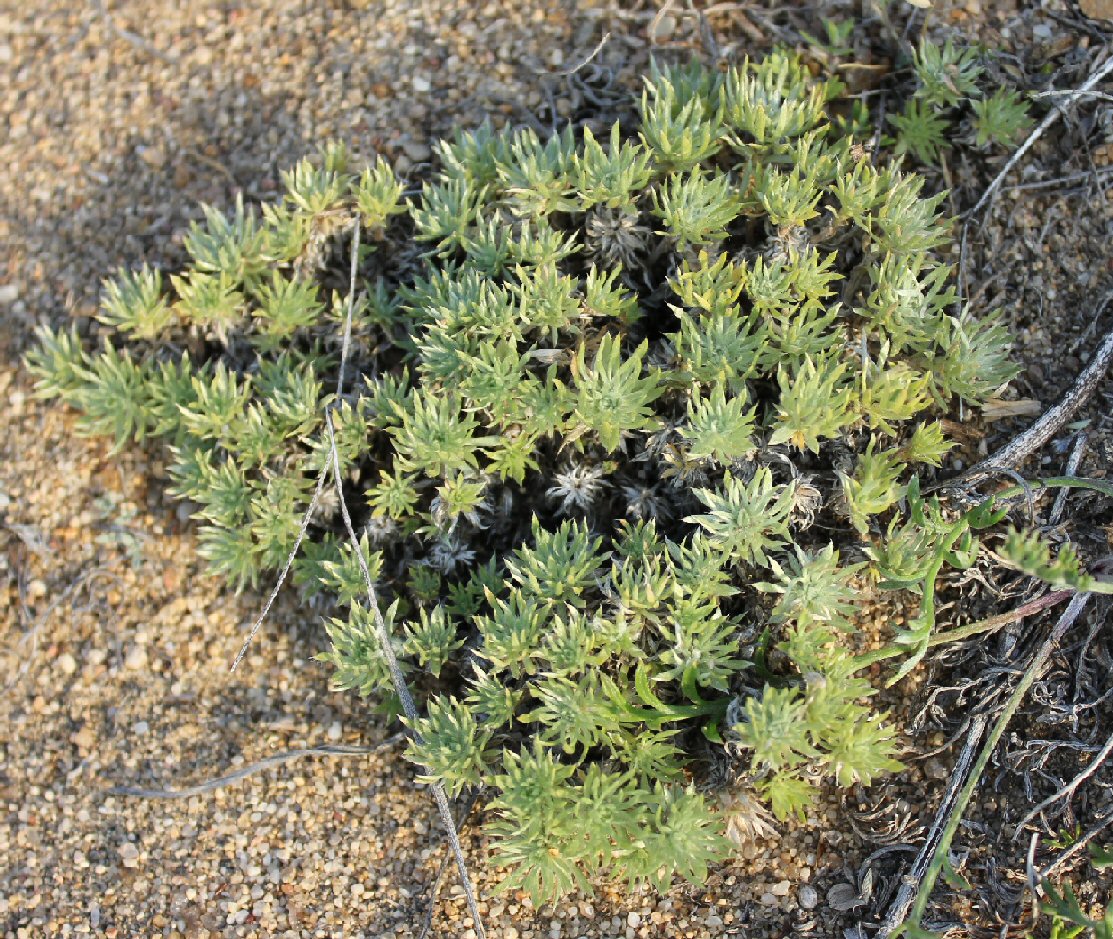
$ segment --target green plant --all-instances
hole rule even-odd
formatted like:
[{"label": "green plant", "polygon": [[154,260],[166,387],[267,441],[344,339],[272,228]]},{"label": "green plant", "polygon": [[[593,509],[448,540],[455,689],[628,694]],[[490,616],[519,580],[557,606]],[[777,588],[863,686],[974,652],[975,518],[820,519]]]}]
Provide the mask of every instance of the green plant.
[{"label": "green plant", "polygon": [[[1088,934],[1096,939],[1113,939],[1113,905],[1097,910],[1093,916],[1082,908],[1074,891],[1068,882],[1059,888],[1047,878],[1042,879],[1042,888],[1045,896],[1040,905],[1040,910],[1051,918],[1050,936],[1054,939],[1076,939]],[[1113,858],[1107,850],[1090,844],[1090,858],[1092,866],[1098,870],[1113,866]]]},{"label": "green plant", "polygon": [[946,146],[949,123],[930,102],[914,97],[907,100],[903,113],[891,115],[889,119],[897,131],[897,142],[896,149],[898,153],[909,152],[923,163],[937,163],[940,150]]},{"label": "green plant", "polygon": [[972,101],[971,106],[974,114],[975,146],[982,147],[992,144],[1012,144],[1032,127],[1033,121],[1029,114],[1028,105],[1023,101],[1018,93],[1010,89],[1002,88],[997,90],[990,96]]},{"label": "green plant", "polygon": [[940,46],[925,38],[913,52],[913,68],[918,81],[918,87],[915,94],[929,104],[944,107],[954,106],[964,98],[972,97],[978,90],[976,82],[984,70],[978,60],[979,50],[975,48],[959,48],[950,40]]},{"label": "green plant", "polygon": [[[190,234],[191,265],[167,285],[147,269],[107,282],[103,318],[115,331],[87,350],[74,331],[42,330],[28,361],[41,393],[76,406],[80,432],[167,443],[173,492],[196,503],[202,555],[238,589],[282,567],[312,514],[292,575],[303,593],[331,606],[327,627],[335,682],[398,712],[388,661],[394,652],[423,703],[406,756],[450,793],[486,788],[494,859],[511,869],[504,883],[549,901],[604,874],[664,888],[675,875],[698,881],[730,850],[724,819],[689,762],[709,742],[738,785],[767,801],[776,817],[804,816],[820,781],[848,787],[897,769],[898,740],[861,672],[870,662],[853,651],[856,601],[866,579],[922,597],[922,613],[891,639],[906,672],[925,654],[934,626],[934,583],[943,566],[968,567],[978,553],[972,532],[1002,519],[990,506],[956,517],[921,495],[917,475],[939,465],[949,446],[938,418],[961,401],[976,408],[1014,375],[1001,327],[952,309],[951,268],[931,256],[950,230],[918,178],[872,162],[825,115],[837,83],[816,83],[796,57],[780,52],[719,74],[695,68],[657,70],[642,95],[640,137],[615,123],[607,135],[481,129],[437,146],[442,168],[413,202],[381,159],[359,174],[338,144],[284,176],[285,195],[256,216],[240,206],[229,220],[210,210]],[[1010,550],[1017,566],[1081,584],[1078,568],[1020,540]],[[334,460],[346,500],[315,502],[314,481]],[[355,265],[350,324],[333,275]],[[347,543],[335,513],[349,504],[360,541]],[[373,609],[363,585],[365,563],[386,610]],[[345,250],[354,229],[371,242],[354,260]],[[354,386],[335,395],[341,362]]]},{"label": "green plant", "polygon": [[[990,93],[983,91],[985,50],[975,47],[962,47],[950,40],[941,45],[924,38],[913,51],[911,63],[912,82],[901,108],[886,118],[895,132],[894,153],[908,153],[924,164],[938,164],[955,132],[955,122],[965,122],[971,131],[963,137],[979,148],[1013,145],[1032,125],[1028,103],[1016,89],[998,87]],[[809,36],[809,42],[823,58],[849,55],[850,49],[840,47],[843,33],[828,22],[826,42]]]}]

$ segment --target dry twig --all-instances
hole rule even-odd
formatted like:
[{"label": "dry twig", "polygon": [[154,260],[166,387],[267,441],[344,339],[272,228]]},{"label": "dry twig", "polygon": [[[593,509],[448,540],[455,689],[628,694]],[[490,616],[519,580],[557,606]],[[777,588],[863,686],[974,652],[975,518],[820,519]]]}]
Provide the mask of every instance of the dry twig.
[{"label": "dry twig", "polygon": [[180,799],[207,793],[248,777],[264,769],[309,756],[348,756],[373,754],[394,746],[406,739],[405,733],[398,733],[373,746],[329,745],[311,748],[299,748],[278,753],[202,783],[179,789],[162,789],[126,786],[113,786],[106,794],[155,799]]},{"label": "dry twig", "polygon": [[945,826],[955,809],[960,790],[969,777],[974,759],[988,723],[988,715],[975,715],[971,720],[966,743],[952,771],[950,784],[922,846],[907,874],[902,877],[901,884],[881,926],[880,939],[886,939],[906,918],[917,896],[917,892],[943,836]]},{"label": "dry twig", "polygon": [[[1011,192],[1029,191],[1062,186],[1089,181],[1099,181],[1113,173],[1113,165],[1043,180],[1039,180],[1023,183],[1019,183],[1004,187],[1004,191]],[[1066,192],[1081,191],[1077,187]]]},{"label": "dry twig", "polygon": [[[233,672],[241,661],[275,600],[288,574],[317,506],[330,471],[334,477],[341,514],[363,576],[367,593],[368,608],[371,612],[378,639],[390,672],[395,691],[411,724],[417,719],[417,711],[396,656],[378,601],[377,593],[351,519],[343,490],[343,479],[330,409],[326,408],[324,418],[329,437],[331,462],[326,462],[318,477],[315,493],[301,523],[299,534],[264,608],[254,624],[232,667]],[[447,832],[479,939],[484,939],[485,935],[474,889],[471,881],[446,792],[441,784],[433,784],[432,787],[440,816]],[[361,226],[358,217],[353,222],[349,291],[335,401],[339,402],[343,395],[346,365],[350,351],[353,314],[357,276]]]},{"label": "dry twig", "polygon": [[[261,612],[254,622],[231,667],[232,672],[236,671],[274,603],[290,571],[322,496],[329,469],[326,463],[319,473],[314,494],[300,524],[298,535],[275,584]],[[348,299],[335,399],[339,401],[343,394],[347,361],[350,353],[352,324],[361,232],[361,227],[358,217],[354,222]]]},{"label": "dry twig", "polygon": [[1113,55],[1110,55],[1091,75],[1080,88],[1070,91],[1064,92],[1064,100],[1058,103],[1055,107],[1031,133],[1005,164],[970,212],[970,216],[977,216],[994,196],[1005,178],[1036,142],[1074,102],[1086,95],[1113,70]]},{"label": "dry twig", "polygon": [[[378,641],[390,673],[395,692],[399,698],[411,729],[418,719],[417,711],[396,655],[391,637],[380,607],[376,589],[350,515],[343,490],[343,479],[331,412],[326,408],[325,418],[330,444],[332,473],[337,491],[340,510],[348,536],[362,573],[367,594],[367,608],[371,613]],[[468,871],[457,829],[454,822],[446,790],[441,783],[430,783],[456,861],[463,887],[479,939],[486,939],[477,899]],[[420,737],[414,732],[415,739],[420,743]]]},{"label": "dry twig", "polygon": [[[1111,327],[1090,361],[1060,402],[1050,409],[1033,425],[990,456],[954,479],[940,484],[948,489],[956,485],[968,486],[983,480],[996,471],[1014,468],[1039,449],[1070,420],[1094,393],[1113,360],[1113,327]],[[1100,300],[1093,316],[1096,323],[1113,297],[1113,290],[1108,290]]]},{"label": "dry twig", "polygon": [[[924,847],[906,876],[882,926],[880,938],[887,939],[898,926],[905,923],[919,926],[937,879],[944,866],[952,841],[979,780],[1015,712],[1034,681],[1039,677],[1058,642],[1081,614],[1092,595],[1088,593],[1076,593],[1047,638],[1041,645],[997,717],[973,766],[963,772],[965,779],[959,793],[952,798],[954,783],[940,809]],[[980,715],[975,720],[983,721],[977,726],[978,736],[984,731],[987,715]],[[972,746],[969,742],[962,758]],[[945,820],[945,825],[940,832],[940,823]],[[960,775],[956,767],[955,780]]]},{"label": "dry twig", "polygon": [[1022,829],[1044,810],[1060,800],[1069,799],[1086,780],[1101,768],[1107,758],[1113,750],[1113,736],[1111,735],[1102,748],[1088,767],[1076,776],[1067,784],[1035,806],[1017,825],[1014,835],[1014,841],[1020,834]]},{"label": "dry twig", "polygon": [[[427,939],[431,929],[437,901],[443,881],[452,858],[447,854],[442,860],[435,879],[429,893],[424,920],[418,939]],[[457,822],[457,827],[460,832],[464,830],[478,801],[480,791],[476,789],[471,794],[467,802],[463,807]]]},{"label": "dry twig", "polygon": [[[1089,439],[1085,433],[1081,433],[1075,442],[1062,475],[1067,476],[1075,476],[1080,466]],[[1058,493],[1048,520],[1051,525],[1057,525],[1064,512],[1071,490],[1063,487]]]}]

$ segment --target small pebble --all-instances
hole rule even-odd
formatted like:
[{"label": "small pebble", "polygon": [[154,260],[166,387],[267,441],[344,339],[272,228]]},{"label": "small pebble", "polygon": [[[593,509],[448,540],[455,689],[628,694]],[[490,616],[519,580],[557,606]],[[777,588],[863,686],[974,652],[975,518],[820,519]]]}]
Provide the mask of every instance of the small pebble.
[{"label": "small pebble", "polygon": [[160,168],[166,162],[166,154],[164,149],[160,146],[140,146],[136,148],[139,156],[147,165],[153,168]]},{"label": "small pebble", "polygon": [[924,765],[924,769],[925,775],[930,779],[937,780],[943,780],[948,778],[950,773],[946,765],[937,759],[929,759]]},{"label": "small pebble", "polygon": [[653,23],[651,39],[654,42],[663,42],[668,40],[674,33],[677,26],[677,22],[675,18],[669,15],[659,16]]},{"label": "small pebble", "polygon": [[127,653],[124,661],[125,667],[131,670],[142,670],[147,664],[147,655],[145,647],[141,645],[133,645]]},{"label": "small pebble", "polygon": [[125,842],[119,849],[119,853],[123,866],[127,868],[137,868],[139,861],[139,850],[132,842]]},{"label": "small pebble", "polygon": [[798,900],[800,908],[808,911],[814,909],[818,904],[818,892],[810,885],[805,884],[800,886],[798,893]]},{"label": "small pebble", "polygon": [[415,163],[425,162],[430,159],[432,152],[428,144],[418,141],[411,141],[403,144],[403,150],[407,156]]}]

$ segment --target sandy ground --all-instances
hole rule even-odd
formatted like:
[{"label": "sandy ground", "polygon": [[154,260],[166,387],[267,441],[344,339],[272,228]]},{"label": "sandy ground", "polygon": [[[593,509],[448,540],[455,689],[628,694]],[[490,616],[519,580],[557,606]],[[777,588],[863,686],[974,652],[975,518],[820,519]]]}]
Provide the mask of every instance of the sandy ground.
[{"label": "sandy ground", "polygon": [[[691,42],[691,23],[631,5],[338,0],[321,3],[31,2],[0,1],[0,444],[0,627],[3,638],[0,755],[0,936],[27,939],[54,935],[368,937],[419,936],[443,852],[432,802],[392,745],[364,755],[305,757],[188,799],[148,800],[110,794],[113,785],[183,788],[291,748],[341,744],[376,747],[389,733],[356,699],[328,692],[328,671],[312,660],[325,643],[316,615],[280,601],[239,673],[228,669],[262,598],[226,592],[194,562],[191,534],[157,484],[164,473],[156,453],[111,455],[103,442],[76,439],[68,415],[33,399],[15,360],[36,323],[94,314],[100,277],[117,265],[174,264],[199,200],[227,207],[237,192],[262,200],[277,186],[278,172],[330,136],[345,136],[362,153],[382,152],[405,173],[430,158],[429,141],[491,114],[514,120],[547,107],[566,117],[610,90],[598,75],[587,85],[559,74],[612,34],[596,62],[628,82],[653,44]],[[536,912],[522,896],[491,896],[498,874],[483,867],[483,840],[469,827],[464,838],[482,893],[485,922],[492,937],[841,936],[850,919],[834,917],[826,899],[863,847],[820,809],[810,833],[798,832],[752,849],[699,890],[677,888],[665,897],[609,891]],[[999,254],[1004,275],[986,291],[988,301],[1026,277],[1012,318],[1028,370],[1022,390],[1049,401],[1086,359],[1085,299],[1104,276],[1078,248],[1078,219],[1069,202],[1050,215],[1017,203],[1021,238]],[[473,936],[462,895],[449,872],[438,899],[431,935]],[[763,35],[762,22],[731,20],[720,40],[739,53]],[[947,768],[937,761],[910,773],[906,783],[922,795],[943,782]],[[975,23],[980,7],[975,1],[953,11],[953,25]],[[1051,333],[1067,356],[1053,369],[1043,364]],[[1083,235],[1101,244],[1108,205]],[[1076,268],[1064,267],[1054,249],[1075,242]],[[1043,321],[1022,310],[1036,295],[1048,304]],[[1032,30],[1011,8],[1000,16],[1006,28]],[[925,795],[912,815],[929,815]]]},{"label": "sandy ground", "polygon": [[[33,399],[13,360],[35,323],[95,313],[100,278],[117,265],[173,264],[199,200],[227,206],[239,190],[258,200],[274,190],[279,172],[329,136],[345,136],[361,152],[383,151],[403,172],[430,157],[429,141],[491,114],[513,116],[551,104],[563,115],[585,104],[582,90],[553,72],[588,55],[606,30],[614,33],[601,63],[619,65],[628,76],[644,56],[650,12],[608,16],[578,4],[362,3],[178,4],[164,1],[109,4],[33,3],[0,11],[1,109],[0,270],[5,420],[0,423],[0,587],[6,689],[0,699],[0,936],[418,936],[442,854],[431,798],[415,786],[396,746],[365,756],[310,757],[190,799],[154,801],[110,795],[112,785],[181,788],[289,748],[331,744],[373,745],[387,733],[357,700],[328,692],[327,670],[311,660],[325,642],[315,614],[279,604],[239,673],[228,667],[262,598],[228,594],[194,562],[190,535],[155,483],[163,472],[152,454],[111,455],[102,443],[75,439],[66,415]],[[707,888],[662,898],[611,894],[538,913],[515,895],[485,900],[482,909],[492,936],[733,935],[752,914],[739,912],[763,895],[773,920],[792,915],[798,888],[813,876],[806,859],[787,855],[754,882],[724,870]],[[462,897],[450,874],[440,895],[433,935],[472,935]],[[470,832],[464,836],[485,897],[498,878],[481,864],[482,842]]]}]

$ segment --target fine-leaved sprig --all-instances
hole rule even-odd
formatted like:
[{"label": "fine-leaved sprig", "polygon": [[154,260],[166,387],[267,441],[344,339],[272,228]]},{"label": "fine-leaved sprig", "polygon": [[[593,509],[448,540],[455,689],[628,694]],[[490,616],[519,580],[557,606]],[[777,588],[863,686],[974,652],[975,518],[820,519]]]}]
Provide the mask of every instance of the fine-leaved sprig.
[{"label": "fine-leaved sprig", "polygon": [[[981,545],[973,533],[1002,521],[996,509],[956,516],[920,490],[951,450],[944,419],[975,411],[1016,374],[998,321],[954,309],[953,270],[933,256],[952,236],[939,193],[926,193],[923,178],[867,154],[828,108],[842,84],[816,80],[799,56],[781,51],[727,68],[655,67],[642,88],[638,123],[551,133],[487,124],[434,147],[439,166],[413,190],[380,157],[362,164],[341,144],[283,173],[281,197],[255,211],[239,201],[227,217],[209,208],[190,229],[184,270],[120,272],[106,283],[95,345],[75,330],[42,329],[27,361],[40,393],[74,406],[80,432],[166,445],[172,495],[189,501],[198,523],[199,554],[236,589],[259,585],[285,564],[335,442],[343,494],[360,546],[352,549],[335,495],[320,499],[291,575],[305,599],[324,609],[332,681],[397,715],[398,705],[359,558],[369,565],[391,643],[420,705],[407,752],[421,780],[486,794],[493,861],[508,870],[502,885],[550,902],[605,877],[664,890],[675,876],[697,882],[733,849],[704,769],[709,745],[735,782],[782,819],[806,816],[820,785],[861,786],[899,768],[896,727],[872,702],[853,631],[870,583],[917,598],[921,609],[888,639],[909,671],[925,654],[936,626],[935,582],[942,569],[971,566]],[[953,46],[919,49],[903,148],[926,158],[941,153],[934,113],[978,100],[979,56]],[[1015,535],[1001,553],[1014,568],[1077,590],[1093,585],[1073,555]],[[996,140],[1024,126],[1017,101],[1000,96],[975,109],[977,133]],[[350,307],[345,294],[356,227],[363,238]]]}]

